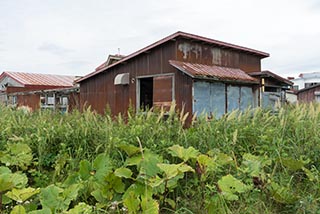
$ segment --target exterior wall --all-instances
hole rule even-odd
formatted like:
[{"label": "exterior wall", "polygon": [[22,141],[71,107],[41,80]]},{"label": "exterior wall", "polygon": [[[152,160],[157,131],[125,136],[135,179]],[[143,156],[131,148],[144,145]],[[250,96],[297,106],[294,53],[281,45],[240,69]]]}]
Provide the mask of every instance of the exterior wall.
[{"label": "exterior wall", "polygon": [[[80,102],[82,107],[91,106],[92,110],[96,111],[99,113],[104,113],[107,106],[109,106],[112,113],[116,115],[119,113],[126,113],[130,105],[136,108],[137,106],[137,91],[139,78],[165,75],[172,74],[174,77],[174,98],[179,109],[184,107],[186,111],[192,112],[192,104],[191,100],[192,94],[192,79],[170,65],[168,61],[172,59],[176,59],[176,45],[174,41],[164,44],[129,60],[124,64],[119,65],[109,69],[105,72],[101,73],[81,82],[80,87]],[[130,83],[127,85],[114,85],[114,80],[117,74],[121,74],[122,73],[130,73]]]},{"label": "exterior wall", "polygon": [[18,87],[8,86],[6,89],[6,93],[8,94],[18,92],[36,91],[41,90],[53,89],[60,88],[70,88],[68,87],[52,86],[40,85],[38,86],[32,86]]},{"label": "exterior wall", "polygon": [[17,95],[17,106],[27,106],[31,109],[33,110],[37,110],[40,109],[40,95],[38,94],[30,94],[26,95]]},{"label": "exterior wall", "polygon": [[293,93],[289,92],[286,93],[286,98],[288,102],[293,104],[297,102],[298,100],[297,95]]},{"label": "exterior wall", "polygon": [[234,68],[239,68],[248,73],[253,72],[257,72],[261,71],[261,58],[253,55],[242,52],[236,51],[229,49],[222,48],[215,46],[207,44],[195,42],[185,39],[178,39],[177,42],[177,60],[179,61],[195,63],[203,64],[208,65],[214,65],[227,67]]},{"label": "exterior wall", "polygon": [[320,85],[315,87],[314,87],[298,92],[297,97],[298,95],[298,102],[310,102],[317,101],[318,97],[315,96],[315,93],[320,93]]},{"label": "exterior wall", "polygon": [[298,86],[297,90],[300,90],[305,88],[305,84],[310,83],[320,83],[320,73],[318,72],[314,72],[316,73],[309,73],[301,74],[301,77],[292,80],[290,81],[294,82],[294,86]]},{"label": "exterior wall", "polygon": [[248,85],[238,85],[228,84],[220,82],[196,81],[195,80],[194,85],[193,113],[195,113],[198,115],[202,113],[210,115],[215,115],[216,117],[220,117],[224,114],[230,112],[234,110],[239,110],[243,111],[250,107],[253,108],[258,106],[258,86]]},{"label": "exterior wall", "polygon": [[[156,78],[162,75],[167,75],[172,74],[174,78],[173,89],[174,87],[174,98],[178,109],[184,109],[185,112],[193,112],[193,88],[194,80],[189,76],[171,66],[168,61],[174,60],[212,65],[224,66],[234,68],[239,68],[247,72],[254,72],[261,71],[260,62],[261,58],[242,52],[225,49],[202,43],[198,43],[185,39],[178,38],[178,39],[167,42],[130,59],[123,63],[110,68],[106,71],[95,75],[81,82],[80,87],[80,104],[81,108],[91,106],[91,109],[99,113],[103,114],[107,106],[110,108],[112,114],[116,115],[120,113],[126,113],[130,105],[135,108],[139,107],[137,94],[139,94],[139,81],[141,78],[152,77]],[[129,84],[125,85],[114,85],[114,80],[117,74],[129,73]],[[158,89],[167,85],[160,83],[155,85]],[[250,90],[257,90],[258,87]],[[259,96],[256,92],[254,96]]]}]

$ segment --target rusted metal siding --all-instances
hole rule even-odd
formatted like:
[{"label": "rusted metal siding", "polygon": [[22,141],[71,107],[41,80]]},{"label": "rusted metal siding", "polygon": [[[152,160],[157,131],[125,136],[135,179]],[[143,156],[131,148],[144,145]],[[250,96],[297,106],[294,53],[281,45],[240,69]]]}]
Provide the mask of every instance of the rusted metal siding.
[{"label": "rusted metal siding", "polygon": [[[138,78],[149,76],[165,74],[170,73],[174,75],[175,83],[175,97],[178,102],[186,99],[178,97],[183,95],[183,93],[177,92],[177,90],[183,90],[185,78],[181,76],[181,72],[172,67],[169,63],[169,59],[175,59],[175,50],[176,46],[174,41],[170,41],[147,52],[130,59],[124,63],[109,69],[81,82],[80,87],[80,100],[82,108],[86,104],[99,113],[104,113],[106,106],[109,106],[111,111],[115,115],[119,113],[126,113],[130,104],[131,105],[136,108],[137,84]],[[130,81],[129,85],[124,85],[114,86],[114,79],[116,75],[123,73],[130,73]],[[182,106],[182,103],[177,103],[178,108]],[[162,87],[158,85],[157,87]],[[189,96],[191,96],[190,92]]]},{"label": "rusted metal siding", "polygon": [[238,51],[231,49],[222,48],[211,44],[200,43],[198,42],[185,39],[177,39],[177,60],[182,62],[197,63],[207,65],[214,65],[227,67],[234,68],[238,68],[246,72],[254,72],[261,71],[261,57]]},{"label": "rusted metal siding", "polygon": [[306,89],[308,88],[302,90],[298,92],[297,96],[298,98],[298,102],[312,102],[317,101],[316,98],[315,94],[316,92],[320,92],[320,85],[316,86]]},{"label": "rusted metal siding", "polygon": [[[260,62],[261,56],[253,57],[248,56],[242,57],[242,55],[247,55],[248,53],[211,45],[203,42],[197,42],[186,39],[178,38],[174,40],[170,40],[144,52],[138,54],[133,57],[130,57],[126,60],[110,67],[105,71],[100,71],[88,77],[81,80],[80,89],[80,101],[82,106],[86,103],[87,106],[91,106],[92,110],[99,112],[104,114],[106,106],[109,106],[112,114],[126,113],[130,104],[134,107],[137,107],[137,98],[140,78],[154,78],[154,80],[162,75],[172,74],[174,79],[172,87],[174,87],[174,97],[178,109],[184,109],[185,112],[193,113],[193,85],[196,80],[172,66],[168,61],[171,60],[208,65],[214,65],[239,69],[249,72],[254,69],[260,72]],[[117,74],[130,73],[130,83],[127,85],[114,85],[114,79]],[[168,82],[160,82],[153,85],[154,89],[159,90],[162,88],[169,87]],[[244,108],[249,101],[237,104],[239,108]],[[256,86],[252,86],[252,90],[256,90]],[[213,105],[220,105],[216,101]],[[226,108],[226,104],[222,106]],[[249,62],[249,65],[244,64]]]},{"label": "rusted metal siding", "polygon": [[26,95],[17,95],[17,106],[27,106],[31,109],[34,110],[38,110],[40,107],[40,95],[38,94],[30,94]]}]

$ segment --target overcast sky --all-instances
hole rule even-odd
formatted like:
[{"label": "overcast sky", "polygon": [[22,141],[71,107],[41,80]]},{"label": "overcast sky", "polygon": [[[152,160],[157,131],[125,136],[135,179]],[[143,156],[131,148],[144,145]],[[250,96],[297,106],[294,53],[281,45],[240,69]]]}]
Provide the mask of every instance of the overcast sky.
[{"label": "overcast sky", "polygon": [[191,0],[48,0],[0,0],[0,71],[20,71],[38,73],[84,75],[91,72],[106,59],[108,55],[118,53],[118,47],[121,54],[127,55],[177,31],[183,31],[251,48],[270,53],[270,57],[262,60],[262,68],[276,73],[282,76],[296,76],[300,73],[320,71],[320,0]]}]

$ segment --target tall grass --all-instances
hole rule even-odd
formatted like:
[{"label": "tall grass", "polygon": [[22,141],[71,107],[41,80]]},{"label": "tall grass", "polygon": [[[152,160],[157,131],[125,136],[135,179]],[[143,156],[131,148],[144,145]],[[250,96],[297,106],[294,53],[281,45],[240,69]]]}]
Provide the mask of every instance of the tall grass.
[{"label": "tall grass", "polygon": [[[80,160],[93,160],[98,154],[105,152],[120,166],[124,161],[122,152],[116,148],[118,144],[139,146],[139,141],[143,148],[147,148],[158,154],[162,154],[165,159],[171,158],[165,152],[168,147],[177,144],[186,147],[192,146],[204,154],[211,150],[220,151],[229,155],[239,162],[245,153],[266,156],[275,159],[291,158],[308,162],[308,168],[318,172],[320,167],[320,104],[299,104],[282,108],[276,113],[263,109],[249,109],[244,112],[235,111],[218,119],[214,118],[209,120],[203,115],[193,120],[189,128],[184,128],[186,118],[184,113],[175,113],[174,107],[166,114],[162,111],[155,113],[150,111],[145,114],[137,114],[131,111],[126,118],[119,116],[115,118],[108,114],[102,115],[94,113],[89,109],[81,113],[76,111],[68,114],[46,111],[39,111],[31,113],[0,107],[0,150],[4,149],[7,143],[17,142],[26,143],[32,148],[33,154],[38,163],[37,170],[44,173],[51,173],[55,170],[55,166],[58,161],[64,161],[65,171],[78,169]],[[243,207],[238,202],[232,205],[234,213],[240,213],[244,212],[253,213],[259,209],[273,214],[276,210],[291,210],[299,211],[317,209],[319,201],[319,186],[304,185],[302,176],[294,176],[279,166],[275,166],[267,173],[281,172],[281,176],[276,178],[280,183],[289,184],[294,181],[298,192],[302,194],[303,207],[295,207],[291,209],[273,206],[275,205],[266,199],[260,201],[251,201],[251,207]],[[65,179],[66,173],[60,173],[53,179],[58,180]],[[188,201],[186,197],[181,203],[188,207]],[[188,188],[187,181],[181,188]],[[177,194],[184,194],[181,189]],[[248,200],[244,198],[239,202]],[[189,202],[195,206],[198,204]],[[49,179],[48,183],[54,181]]]}]

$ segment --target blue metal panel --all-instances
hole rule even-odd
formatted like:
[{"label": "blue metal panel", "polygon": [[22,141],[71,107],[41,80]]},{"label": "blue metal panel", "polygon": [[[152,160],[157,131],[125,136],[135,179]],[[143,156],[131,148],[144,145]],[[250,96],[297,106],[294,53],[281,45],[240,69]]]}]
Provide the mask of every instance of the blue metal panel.
[{"label": "blue metal panel", "polygon": [[245,110],[250,107],[254,107],[254,94],[251,87],[242,86],[240,90],[241,90],[240,103],[240,109],[241,111]]},{"label": "blue metal panel", "polygon": [[212,109],[212,113],[218,118],[225,114],[225,110],[226,104],[225,105],[226,99],[225,88],[225,84],[223,83],[211,83],[211,89]]},{"label": "blue metal panel", "polygon": [[225,112],[225,84],[221,83],[213,83],[202,81],[198,81],[194,83],[194,99],[193,112],[198,114],[205,113],[209,115],[213,114],[217,117],[221,117]]},{"label": "blue metal panel", "polygon": [[194,93],[193,108],[193,112],[198,114],[205,113],[209,114],[211,110],[211,105],[210,96],[211,98],[210,91],[210,83],[208,82],[200,81],[196,81],[198,82],[194,82]]},{"label": "blue metal panel", "polygon": [[240,105],[240,88],[237,86],[233,86],[229,85],[227,88],[227,111],[230,112],[234,110],[239,109]]}]

